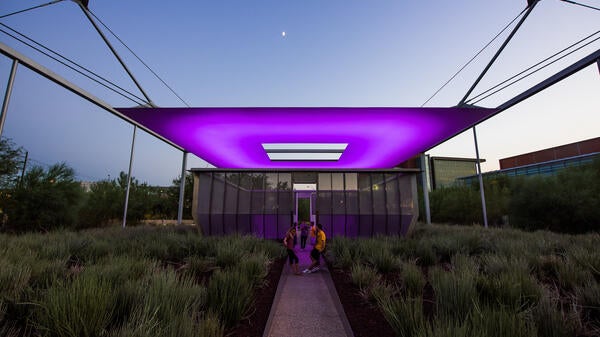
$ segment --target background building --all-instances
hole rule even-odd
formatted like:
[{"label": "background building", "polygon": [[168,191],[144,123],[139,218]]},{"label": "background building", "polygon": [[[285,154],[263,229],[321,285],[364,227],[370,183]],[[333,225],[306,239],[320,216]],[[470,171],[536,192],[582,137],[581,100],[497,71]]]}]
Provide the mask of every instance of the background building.
[{"label": "background building", "polygon": [[[499,160],[501,170],[483,173],[484,176],[493,175],[520,176],[529,175],[553,175],[562,170],[583,165],[590,163],[596,159],[600,159],[600,137],[591,139],[518,155]],[[476,175],[462,176],[458,180],[468,184],[473,182],[477,179]]]}]

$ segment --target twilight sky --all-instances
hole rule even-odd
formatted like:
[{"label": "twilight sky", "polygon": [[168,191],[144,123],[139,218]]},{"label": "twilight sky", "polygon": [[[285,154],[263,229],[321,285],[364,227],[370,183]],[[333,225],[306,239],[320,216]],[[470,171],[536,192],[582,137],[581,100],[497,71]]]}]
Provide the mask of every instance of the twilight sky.
[{"label": "twilight sky", "polygon": [[[525,0],[495,1],[466,0],[422,2],[418,1],[310,0],[303,1],[237,0],[207,1],[91,0],[88,7],[191,106],[206,107],[236,106],[243,107],[419,107],[464,64],[525,8]],[[45,165],[63,161],[74,167],[80,180],[101,180],[127,170],[133,126],[19,66],[3,134],[28,151],[33,164]],[[486,159],[483,171],[498,169],[498,160],[510,156],[600,136],[600,77],[598,66],[594,65],[479,125],[477,129],[481,157]],[[537,6],[471,97],[514,75],[578,41],[600,30],[600,11],[555,0],[543,0]],[[142,96],[76,4],[70,0],[0,19],[1,23],[58,52],[137,95]],[[150,184],[167,185],[180,174],[182,155],[179,151],[143,132],[137,131],[133,176]],[[0,32],[1,41],[116,107],[130,107],[137,104],[97,84]],[[458,103],[507,35],[506,31],[425,107],[450,107]],[[156,105],[163,107],[185,106],[125,48],[105,30],[106,34]],[[596,41],[513,86],[476,104],[487,107],[495,107],[599,48],[600,41]],[[434,156],[475,157],[472,132],[468,131],[427,152]],[[0,16],[49,1],[1,0]],[[9,58],[0,55],[0,91],[4,93],[11,65]],[[201,159],[190,154],[187,167],[206,167]],[[585,4],[600,7],[597,0],[580,0]]]}]

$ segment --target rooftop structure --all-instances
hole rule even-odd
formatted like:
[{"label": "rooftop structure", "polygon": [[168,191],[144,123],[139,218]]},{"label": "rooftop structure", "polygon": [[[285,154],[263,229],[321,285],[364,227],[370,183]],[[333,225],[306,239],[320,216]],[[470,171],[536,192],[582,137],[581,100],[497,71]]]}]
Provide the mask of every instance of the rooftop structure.
[{"label": "rooftop structure", "polygon": [[385,107],[339,108],[328,107],[311,108],[307,107],[265,108],[252,107],[248,108],[118,108],[119,112],[219,168],[350,169],[389,169],[421,152],[425,151],[496,113],[495,109],[469,107],[439,108],[397,108]]}]

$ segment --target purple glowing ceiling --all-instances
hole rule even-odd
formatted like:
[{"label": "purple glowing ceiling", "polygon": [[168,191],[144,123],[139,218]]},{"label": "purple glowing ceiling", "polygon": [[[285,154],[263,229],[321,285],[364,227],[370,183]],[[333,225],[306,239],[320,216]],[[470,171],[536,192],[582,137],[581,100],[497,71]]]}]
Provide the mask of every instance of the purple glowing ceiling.
[{"label": "purple glowing ceiling", "polygon": [[[475,108],[392,108],[385,107],[363,108],[254,108],[119,108],[120,112],[160,135],[219,168],[332,168],[368,169],[391,168],[421,152],[427,150],[495,113],[495,109]],[[338,160],[270,160],[263,144],[347,144]]]}]

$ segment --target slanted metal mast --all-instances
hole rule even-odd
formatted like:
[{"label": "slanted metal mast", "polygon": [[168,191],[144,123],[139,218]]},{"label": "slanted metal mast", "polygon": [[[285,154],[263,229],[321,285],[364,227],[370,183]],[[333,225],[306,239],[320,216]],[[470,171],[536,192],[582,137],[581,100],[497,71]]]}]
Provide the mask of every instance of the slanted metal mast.
[{"label": "slanted metal mast", "polygon": [[[85,15],[126,72],[146,99],[147,103],[154,108],[156,106],[145,91],[114,48],[93,19],[88,9],[89,0],[75,0],[78,4]],[[126,227],[126,219],[127,215],[131,181],[133,160],[134,156],[136,132],[137,130],[137,124],[134,125],[128,172],[128,177],[125,200],[122,227]],[[183,153],[182,172],[180,188],[177,223],[182,224],[183,200],[185,185],[185,175],[187,160],[187,153],[184,149]]]},{"label": "slanted metal mast", "polygon": [[[484,69],[469,89],[457,106],[464,106],[468,97],[472,92],[493,64],[527,18],[539,1],[540,0],[528,0],[528,8],[526,12],[518,23]],[[476,130],[475,124],[472,128],[473,132],[476,157],[477,163],[476,161],[477,173],[479,182],[481,198],[483,219],[485,228],[489,227],[488,226],[487,211],[485,199],[485,195],[481,167]]]}]

